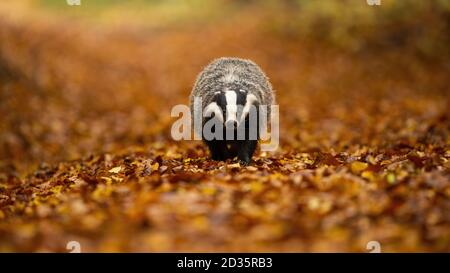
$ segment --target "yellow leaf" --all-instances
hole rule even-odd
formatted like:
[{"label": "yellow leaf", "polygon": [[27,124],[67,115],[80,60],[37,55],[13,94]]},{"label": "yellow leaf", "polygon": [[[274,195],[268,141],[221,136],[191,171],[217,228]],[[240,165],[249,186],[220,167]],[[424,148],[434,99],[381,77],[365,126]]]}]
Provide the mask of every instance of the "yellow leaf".
[{"label": "yellow leaf", "polygon": [[63,187],[60,185],[56,186],[51,189],[51,193],[52,192],[56,194],[60,193],[62,191]]},{"label": "yellow leaf", "polygon": [[112,176],[113,181],[118,182],[122,182],[123,180],[123,178],[116,176]]},{"label": "yellow leaf", "polygon": [[184,165],[185,164],[189,164],[191,162],[191,158],[187,158],[183,160]]},{"label": "yellow leaf", "polygon": [[375,177],[374,176],[373,172],[369,171],[363,171],[361,175],[364,178],[368,179],[370,181],[374,180]]},{"label": "yellow leaf", "polygon": [[159,163],[157,162],[153,164],[151,170],[152,168],[152,172],[155,171],[157,171],[159,167]]},{"label": "yellow leaf", "polygon": [[237,168],[240,168],[240,163],[238,162],[234,164],[230,164],[226,166],[231,169]]},{"label": "yellow leaf", "polygon": [[216,193],[216,189],[211,187],[206,187],[204,188],[203,188],[202,192],[204,193],[202,194],[209,195],[214,195]]},{"label": "yellow leaf", "polygon": [[261,182],[255,181],[251,183],[250,184],[250,191],[257,193],[261,191],[263,188],[263,186]]},{"label": "yellow leaf", "polygon": [[318,198],[312,197],[314,198],[310,198],[308,202],[308,208],[311,210],[315,210],[319,208],[320,206],[320,200]]},{"label": "yellow leaf", "polygon": [[396,180],[396,177],[394,173],[389,173],[386,177],[388,183],[391,184],[395,184]]},{"label": "yellow leaf", "polygon": [[356,161],[351,164],[351,168],[352,172],[357,173],[358,173],[364,170],[368,167],[368,164],[364,162]]},{"label": "yellow leaf", "polygon": [[116,167],[115,167],[109,170],[110,173],[114,173],[115,174],[119,173],[122,169],[122,167],[120,166]]}]

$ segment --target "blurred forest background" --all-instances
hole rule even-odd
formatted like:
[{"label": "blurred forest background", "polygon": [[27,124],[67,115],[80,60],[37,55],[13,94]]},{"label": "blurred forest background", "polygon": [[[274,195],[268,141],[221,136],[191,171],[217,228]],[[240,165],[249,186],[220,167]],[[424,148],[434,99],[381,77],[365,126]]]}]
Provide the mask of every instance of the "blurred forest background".
[{"label": "blurred forest background", "polygon": [[[22,0],[0,2],[0,251],[65,251],[67,241],[78,240],[85,251],[365,251],[367,241],[379,240],[384,251],[450,251],[450,98],[450,1],[381,0],[381,5],[368,5],[365,0],[266,0],[170,1],[152,0],[81,0],[80,6],[69,6],[65,0]],[[271,79],[280,106],[281,146],[275,154],[258,153],[252,166],[244,168],[232,162],[215,162],[208,159],[207,149],[199,142],[174,142],[170,136],[172,106],[187,102],[195,77],[210,60],[222,56],[234,56],[251,59],[260,65]]]}]

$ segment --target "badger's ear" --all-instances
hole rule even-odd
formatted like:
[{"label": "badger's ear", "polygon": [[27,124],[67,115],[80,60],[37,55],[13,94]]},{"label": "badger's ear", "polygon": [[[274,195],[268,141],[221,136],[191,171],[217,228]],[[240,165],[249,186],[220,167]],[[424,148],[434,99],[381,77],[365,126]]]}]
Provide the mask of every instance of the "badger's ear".
[{"label": "badger's ear", "polygon": [[215,98],[212,100],[217,101],[218,98],[221,93],[220,91],[218,91],[214,92],[214,94],[213,98]]}]

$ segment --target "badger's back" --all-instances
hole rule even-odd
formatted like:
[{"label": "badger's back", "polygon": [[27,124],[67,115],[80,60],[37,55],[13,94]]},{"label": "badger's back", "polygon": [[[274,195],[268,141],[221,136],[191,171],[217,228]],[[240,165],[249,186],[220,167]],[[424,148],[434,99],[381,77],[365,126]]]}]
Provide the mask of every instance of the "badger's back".
[{"label": "badger's back", "polygon": [[261,105],[267,105],[269,106],[274,103],[271,84],[269,82],[267,77],[261,69],[253,61],[238,58],[224,57],[215,60],[208,64],[198,76],[190,97],[190,104],[192,115],[195,111],[200,113],[201,109],[194,109],[194,98],[197,97],[202,99],[202,109],[211,102],[214,96],[215,92],[227,89],[237,90],[244,89],[256,96]]}]

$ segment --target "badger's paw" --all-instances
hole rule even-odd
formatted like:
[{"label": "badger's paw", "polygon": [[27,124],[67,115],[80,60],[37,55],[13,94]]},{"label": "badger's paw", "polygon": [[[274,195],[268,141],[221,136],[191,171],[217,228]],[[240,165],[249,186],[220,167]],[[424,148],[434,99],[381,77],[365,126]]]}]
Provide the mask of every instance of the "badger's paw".
[{"label": "badger's paw", "polygon": [[251,161],[251,158],[247,156],[241,156],[243,157],[238,157],[238,162],[239,160],[240,165],[245,166],[249,165]]}]

